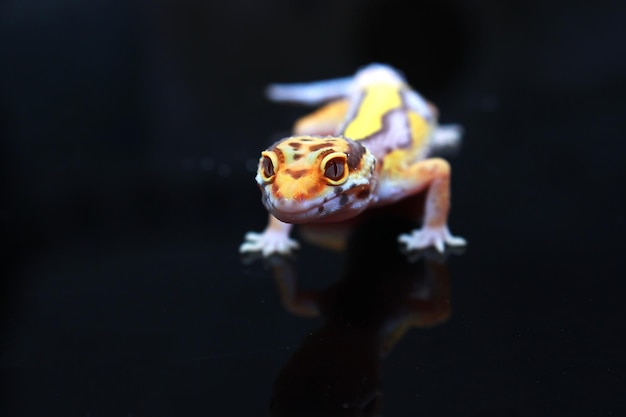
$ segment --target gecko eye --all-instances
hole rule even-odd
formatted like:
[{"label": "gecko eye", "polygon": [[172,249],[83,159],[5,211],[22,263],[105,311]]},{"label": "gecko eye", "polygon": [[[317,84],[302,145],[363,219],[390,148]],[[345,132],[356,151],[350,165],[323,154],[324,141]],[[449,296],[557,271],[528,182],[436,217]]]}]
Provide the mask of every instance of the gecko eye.
[{"label": "gecko eye", "polygon": [[335,152],[328,155],[322,160],[321,167],[324,175],[329,183],[333,185],[339,185],[346,181],[348,176],[347,163],[347,159],[345,154],[340,152]]},{"label": "gecko eye", "polygon": [[340,158],[336,158],[329,161],[326,165],[324,175],[328,178],[334,181],[340,180],[343,176],[344,172],[344,167],[343,162]]},{"label": "gecko eye", "polygon": [[268,151],[263,152],[261,157],[259,171],[264,182],[268,182],[272,181],[275,175],[275,168],[277,165],[277,158],[275,153]]}]

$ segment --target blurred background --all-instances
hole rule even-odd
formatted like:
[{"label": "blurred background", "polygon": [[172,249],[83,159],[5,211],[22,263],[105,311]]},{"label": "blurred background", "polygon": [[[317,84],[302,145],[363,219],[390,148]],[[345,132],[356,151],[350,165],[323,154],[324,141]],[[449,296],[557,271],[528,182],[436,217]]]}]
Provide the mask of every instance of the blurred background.
[{"label": "blurred background", "polygon": [[[241,264],[236,250],[246,231],[263,229],[266,219],[253,178],[260,150],[288,132],[294,120],[308,109],[268,103],[262,93],[269,82],[296,82],[346,76],[369,62],[386,62],[402,70],[412,86],[440,107],[443,123],[461,123],[466,131],[463,147],[451,160],[453,168],[451,231],[470,240],[469,252],[450,261],[454,313],[449,323],[425,335],[416,330],[386,359],[386,414],[460,416],[619,415],[624,378],[623,265],[626,100],[626,3],[619,1],[521,1],[277,0],[88,2],[4,0],[0,5],[0,232],[3,245],[2,302],[2,416],[55,415],[110,416],[267,414],[273,379],[297,342],[316,325],[282,311],[268,270]],[[314,287],[330,282],[340,257],[307,246],[300,258]]]}]

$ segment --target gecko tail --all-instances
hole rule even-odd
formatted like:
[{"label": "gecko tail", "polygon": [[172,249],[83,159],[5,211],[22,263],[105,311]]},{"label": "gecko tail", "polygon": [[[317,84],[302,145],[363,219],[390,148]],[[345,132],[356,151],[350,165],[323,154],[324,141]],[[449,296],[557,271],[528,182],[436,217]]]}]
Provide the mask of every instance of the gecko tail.
[{"label": "gecko tail", "polygon": [[313,106],[344,97],[348,94],[354,79],[353,77],[340,78],[304,83],[278,84],[270,84],[266,90],[266,96],[269,100],[277,102],[290,102]]},{"label": "gecko tail", "polygon": [[348,96],[356,90],[359,90],[370,84],[381,82],[396,84],[400,85],[405,83],[404,77],[399,71],[388,65],[377,63],[372,63],[361,68],[352,76],[302,83],[288,83],[284,84],[280,83],[269,85],[266,90],[266,96],[269,100],[277,102],[290,102],[313,106]]}]

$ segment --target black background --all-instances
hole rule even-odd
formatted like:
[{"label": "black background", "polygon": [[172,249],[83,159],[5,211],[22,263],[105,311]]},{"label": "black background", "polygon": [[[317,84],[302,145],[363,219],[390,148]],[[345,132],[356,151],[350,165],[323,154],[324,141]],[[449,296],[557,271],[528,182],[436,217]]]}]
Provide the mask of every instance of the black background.
[{"label": "black background", "polygon": [[[401,68],[412,85],[441,108],[443,122],[461,123],[467,132],[460,153],[450,159],[453,166],[451,231],[469,240],[467,253],[449,259],[452,315],[446,323],[430,329],[411,329],[383,361],[385,416],[624,416],[624,273],[626,114],[626,5],[619,1],[308,1],[61,1],[41,2],[6,0],[0,5],[0,160],[2,173],[0,217],[3,248],[2,416],[86,416],[267,415],[274,379],[303,338],[320,325],[319,319],[298,318],[283,310],[270,272],[259,263],[243,265],[236,250],[246,231],[263,229],[266,219],[253,178],[259,151],[289,130],[291,123],[308,109],[266,103],[262,93],[266,83],[306,81],[349,75],[367,62],[385,62]],[[342,256],[304,244],[297,260],[305,287],[323,289],[341,275]]]}]

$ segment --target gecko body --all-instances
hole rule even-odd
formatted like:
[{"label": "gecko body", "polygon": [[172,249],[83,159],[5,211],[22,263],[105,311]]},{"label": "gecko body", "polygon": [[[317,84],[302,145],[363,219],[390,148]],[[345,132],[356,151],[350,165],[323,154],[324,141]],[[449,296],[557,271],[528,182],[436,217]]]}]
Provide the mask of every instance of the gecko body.
[{"label": "gecko body", "polygon": [[409,86],[397,70],[383,64],[372,64],[357,72],[353,77],[302,84],[273,85],[267,93],[274,101],[292,101],[314,104],[328,102],[319,109],[295,122],[293,135],[279,141],[262,152],[255,180],[261,190],[263,204],[270,214],[268,226],[263,233],[249,232],[240,248],[241,253],[261,251],[266,257],[274,253],[288,253],[299,245],[289,237],[292,224],[342,221],[354,217],[368,208],[392,203],[425,190],[427,194],[423,227],[398,237],[410,250],[433,246],[443,252],[445,244],[456,246],[465,245],[465,240],[451,235],[446,224],[449,207],[449,191],[450,169],[448,162],[440,158],[428,158],[430,151],[439,144],[458,142],[461,128],[454,126],[438,126],[436,109]]}]

